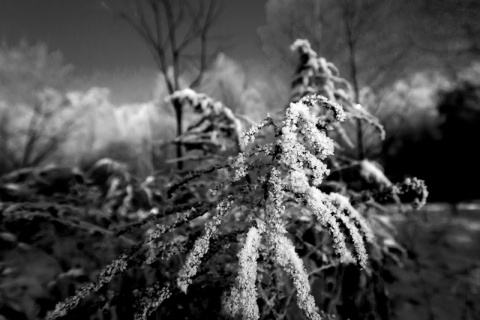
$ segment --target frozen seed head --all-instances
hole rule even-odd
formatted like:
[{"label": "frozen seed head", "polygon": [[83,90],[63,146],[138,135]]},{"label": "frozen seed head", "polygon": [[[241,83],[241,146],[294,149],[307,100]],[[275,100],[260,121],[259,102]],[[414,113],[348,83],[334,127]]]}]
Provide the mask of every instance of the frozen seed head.
[{"label": "frozen seed head", "polygon": [[343,209],[344,213],[349,217],[362,234],[366,242],[371,243],[373,242],[374,234],[365,218],[352,206],[348,198],[340,194],[336,193],[330,193],[329,197],[330,196],[334,202],[338,203],[339,207]]},{"label": "frozen seed head", "polygon": [[285,229],[282,219],[282,217],[285,211],[284,201],[285,195],[285,191],[284,189],[285,185],[283,179],[282,174],[277,168],[272,168],[269,175],[268,184],[268,193],[269,199],[271,206],[267,210],[266,223],[272,228],[278,232],[283,233]]},{"label": "frozen seed head", "polygon": [[328,98],[318,94],[312,94],[306,96],[299,100],[299,102],[304,104],[310,108],[316,105],[332,111],[334,116],[334,120],[338,122],[342,122],[346,120],[346,114],[344,108],[339,104],[334,101],[329,100]]},{"label": "frozen seed head", "polygon": [[296,290],[297,302],[299,306],[303,311],[307,319],[321,320],[321,317],[317,311],[314,299],[310,293],[310,285],[308,280],[308,276],[302,261],[296,252],[292,242],[282,234],[269,233],[268,238],[271,248],[274,253],[275,262],[283,268],[292,279],[294,286]]},{"label": "frozen seed head", "polygon": [[329,173],[327,166],[322,161],[328,156],[333,155],[334,145],[333,140],[326,136],[325,132],[317,128],[318,118],[310,112],[309,108],[304,104],[300,102],[298,103],[291,103],[287,110],[285,119],[280,130],[281,136],[278,143],[282,151],[280,158],[280,162],[286,166],[289,171],[305,171],[306,167],[310,170],[307,174],[312,177],[312,181],[313,185],[319,185],[322,181],[324,176]]},{"label": "frozen seed head", "polygon": [[333,244],[333,248],[336,254],[340,257],[340,261],[345,263],[349,261],[350,252],[348,251],[345,236],[335,216],[336,209],[328,195],[326,195],[318,189],[314,187],[310,187],[305,195],[306,206],[312,211],[322,226],[328,230],[332,238]]},{"label": "frozen seed head", "polygon": [[309,183],[308,178],[305,172],[300,170],[296,170],[294,171],[290,171],[289,175],[288,176],[288,184],[291,190],[296,193],[305,193],[306,191],[309,187]]},{"label": "frozen seed head", "polygon": [[161,288],[157,283],[153,286],[149,287],[144,290],[143,295],[139,300],[136,307],[137,310],[134,316],[134,320],[147,320],[150,314],[154,311],[167,299],[171,297],[172,293],[169,287],[167,286]]},{"label": "frozen seed head", "polygon": [[230,210],[232,203],[226,200],[222,200],[217,206],[217,215],[213,217],[212,221],[207,224],[203,235],[195,241],[193,248],[188,254],[184,265],[179,272],[177,280],[177,285],[185,294],[188,287],[192,282],[192,279],[197,273],[203,257],[208,251],[211,238],[217,232],[218,226],[221,222],[222,217]]},{"label": "frozen seed head", "polygon": [[81,301],[91,293],[97,291],[104,285],[112,281],[115,275],[119,274],[126,270],[127,266],[127,261],[128,257],[126,254],[122,254],[119,258],[115,260],[102,270],[100,274],[99,279],[97,283],[90,283],[82,287],[75,292],[75,295],[69,298],[63,302],[58,303],[55,308],[47,317],[47,319],[52,320],[65,316],[71,310],[77,307]]},{"label": "frozen seed head", "polygon": [[246,157],[244,153],[239,153],[236,157],[231,160],[231,164],[230,166],[235,169],[233,181],[238,181],[240,180],[248,174],[247,169],[248,171],[248,166],[246,161]]},{"label": "frozen seed head", "polygon": [[240,136],[243,145],[245,146],[255,141],[255,136],[260,130],[269,125],[273,123],[273,119],[271,118],[270,114],[267,114],[267,116],[264,120],[257,124],[252,126],[247,130],[243,132]]},{"label": "frozen seed head", "polygon": [[258,251],[261,239],[261,235],[258,229],[254,227],[252,227],[247,234],[245,243],[239,254],[239,270],[235,285],[232,287],[230,295],[225,297],[223,303],[223,310],[225,314],[233,318],[239,315],[244,319],[254,320],[259,319],[259,309],[257,303],[257,295],[256,284]]}]

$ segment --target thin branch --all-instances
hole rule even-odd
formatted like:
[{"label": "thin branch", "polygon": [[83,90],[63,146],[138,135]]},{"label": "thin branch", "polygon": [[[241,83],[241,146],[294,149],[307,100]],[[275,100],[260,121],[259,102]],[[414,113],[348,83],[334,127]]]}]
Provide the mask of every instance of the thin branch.
[{"label": "thin branch", "polygon": [[35,112],[32,114],[27,131],[27,140],[24,149],[21,165],[26,166],[30,164],[30,158],[32,154],[39,137],[40,137],[42,133],[44,128],[43,124],[46,118],[46,114],[43,109],[40,102],[36,101],[33,108]]},{"label": "thin branch", "polygon": [[124,12],[119,12],[119,16],[129,24],[140,36],[144,40],[156,63],[159,68],[164,76],[167,87],[170,93],[172,93],[175,91],[173,85],[167,75],[167,64],[165,54],[163,48],[157,40],[147,22],[143,13],[143,9],[139,3],[142,0],[135,0],[138,16],[135,18],[131,16]]},{"label": "thin branch", "polygon": [[168,28],[168,35],[172,57],[173,73],[173,78],[175,91],[179,89],[179,84],[178,80],[179,76],[179,63],[177,47],[176,36],[176,27],[173,15],[174,14],[173,9],[171,5],[170,0],[162,0],[162,4],[165,10]]},{"label": "thin branch", "polygon": [[199,71],[197,76],[190,85],[191,88],[195,88],[200,84],[202,80],[207,67],[207,38],[209,30],[215,19],[217,18],[221,11],[221,9],[215,10],[216,4],[216,0],[211,0],[206,16],[202,30],[200,38],[201,43],[200,64]]},{"label": "thin branch", "polygon": [[182,40],[178,45],[177,49],[180,53],[201,34],[201,29],[200,22],[202,17],[204,13],[204,9],[203,2],[200,2],[200,6],[196,14],[191,6],[188,2],[185,2],[185,5],[192,21],[189,27]]},{"label": "thin branch", "polygon": [[165,49],[168,45],[167,39],[163,40],[163,32],[161,22],[161,14],[159,8],[158,2],[155,0],[150,0],[150,4],[153,10],[154,18],[156,29],[156,42],[154,46],[156,50],[157,55],[161,65],[161,70],[164,76],[170,95],[175,91],[175,89],[168,76],[167,64],[165,54]]},{"label": "thin branch", "polygon": [[65,122],[61,128],[55,133],[51,136],[45,144],[42,150],[32,159],[31,164],[35,166],[45,159],[45,158],[59,147],[59,145],[68,139],[68,133],[75,123],[77,119],[72,117],[69,121]]}]

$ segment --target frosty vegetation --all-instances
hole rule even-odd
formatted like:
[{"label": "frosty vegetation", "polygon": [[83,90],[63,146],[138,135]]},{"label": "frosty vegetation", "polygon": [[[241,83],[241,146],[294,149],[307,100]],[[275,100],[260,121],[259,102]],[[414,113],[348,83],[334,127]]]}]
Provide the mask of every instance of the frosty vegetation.
[{"label": "frosty vegetation", "polygon": [[[269,115],[262,121],[246,129],[239,117],[221,103],[191,89],[183,89],[172,94],[169,99],[191,106],[202,118],[191,126],[176,142],[198,146],[206,153],[214,153],[226,148],[233,148],[237,154],[205,168],[180,177],[168,184],[167,194],[171,196],[180,193],[189,185],[217,172],[216,180],[208,186],[207,196],[201,201],[180,203],[165,203],[162,207],[154,208],[147,217],[118,231],[119,236],[147,226],[143,240],[129,248],[101,272],[97,281],[81,288],[71,297],[57,305],[46,319],[53,320],[74,312],[86,297],[101,290],[116,277],[134,268],[146,268],[157,260],[167,261],[178,252],[185,252],[186,256],[177,272],[171,274],[170,279],[159,279],[146,287],[136,289],[135,319],[145,319],[172,297],[188,293],[190,287],[206,262],[236,241],[238,245],[236,274],[222,297],[222,315],[230,318],[259,319],[265,315],[265,306],[257,303],[269,294],[268,285],[275,286],[276,271],[281,271],[292,285],[296,303],[307,319],[322,319],[328,316],[319,309],[311,292],[310,278],[312,274],[296,250],[292,235],[286,226],[293,221],[309,221],[317,230],[328,233],[329,240],[319,250],[326,256],[322,266],[356,265],[372,274],[372,261],[388,254],[384,230],[379,228],[376,214],[368,213],[369,208],[380,208],[382,202],[408,202],[419,208],[425,203],[427,192],[423,181],[413,178],[398,184],[391,183],[373,162],[366,159],[347,163],[349,167],[357,167],[361,176],[375,188],[364,187],[354,190],[344,181],[332,179],[332,173],[341,167],[340,160],[335,158],[335,147],[340,145],[332,137],[337,137],[354,147],[354,141],[342,127],[345,121],[362,120],[375,127],[383,139],[384,131],[378,121],[353,99],[350,84],[340,77],[334,65],[316,55],[306,40],[296,40],[291,49],[300,55],[300,62],[292,87],[292,98],[282,117],[275,119]],[[201,235],[187,243],[173,232],[203,216],[207,218]],[[232,231],[229,225],[234,221],[242,228]],[[285,314],[271,308],[271,312],[281,319]],[[370,226],[376,222],[376,230]]]}]

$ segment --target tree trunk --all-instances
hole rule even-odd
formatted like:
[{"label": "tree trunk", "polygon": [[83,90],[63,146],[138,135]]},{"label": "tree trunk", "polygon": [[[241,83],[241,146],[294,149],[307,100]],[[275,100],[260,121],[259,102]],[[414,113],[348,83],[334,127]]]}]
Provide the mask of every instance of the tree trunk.
[{"label": "tree trunk", "polygon": [[[350,74],[353,85],[355,103],[360,103],[360,92],[356,60],[356,44],[353,38],[353,35],[348,15],[345,12],[344,18],[346,33],[348,47],[349,59]],[[365,159],[365,151],[363,141],[363,132],[362,123],[359,118],[356,122],[357,149],[357,156],[359,160]]]},{"label": "tree trunk", "polygon": [[[174,102],[174,107],[176,119],[177,132],[176,136],[178,137],[182,135],[183,131],[182,123],[183,119],[182,108],[182,104],[178,102]],[[182,145],[177,143],[176,146],[176,156],[177,158],[181,158],[183,154]],[[177,169],[182,170],[183,168],[183,162],[178,160],[177,165]]]}]

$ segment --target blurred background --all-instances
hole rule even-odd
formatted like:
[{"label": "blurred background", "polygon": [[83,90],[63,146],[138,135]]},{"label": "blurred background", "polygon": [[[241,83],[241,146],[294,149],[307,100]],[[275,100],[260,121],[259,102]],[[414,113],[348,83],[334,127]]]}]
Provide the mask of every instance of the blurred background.
[{"label": "blurred background", "polygon": [[[288,47],[297,38],[308,39],[317,53],[333,62],[340,70],[340,74],[354,85],[359,101],[384,124],[388,137],[381,145],[365,132],[363,137],[368,157],[381,163],[390,177],[413,175],[425,179],[430,189],[430,200],[452,202],[477,199],[480,195],[474,186],[480,175],[475,139],[478,135],[480,117],[479,102],[480,4],[473,0],[373,1],[285,0],[271,1],[249,0],[241,1],[225,0],[218,4],[220,8],[209,29],[204,77],[195,90],[211,95],[236,112],[247,114],[254,120],[261,119],[266,113],[283,110],[290,96],[290,84],[297,59]],[[51,164],[78,166],[106,156],[128,163],[136,173],[145,176],[164,164],[171,150],[160,146],[175,137],[174,109],[164,101],[169,92],[165,79],[146,41],[119,13],[132,11],[124,1],[103,2],[94,0],[78,1],[69,0],[15,1],[1,0],[0,5],[0,123],[0,173],[23,167]],[[200,55],[200,43],[193,43],[180,58],[180,67],[175,72],[180,88],[187,87],[193,71],[199,70],[194,58]],[[46,113],[38,123],[32,120],[35,113]],[[39,110],[38,103],[48,104],[48,110]],[[185,33],[187,20],[177,30]],[[154,158],[145,155],[150,153],[154,149]]]},{"label": "blurred background", "polygon": [[[380,120],[386,131],[386,139],[381,142],[372,130],[365,128],[357,138],[363,145],[363,151],[343,149],[344,156],[360,159],[367,158],[382,166],[386,176],[393,181],[415,176],[425,181],[429,191],[429,211],[438,213],[435,224],[404,224],[399,237],[406,241],[417,238],[422,247],[415,252],[422,258],[424,277],[432,291],[421,291],[424,285],[411,276],[420,264],[410,269],[406,280],[391,293],[406,300],[397,311],[402,319],[443,319],[441,315],[456,319],[478,319],[478,292],[458,295],[460,269],[479,264],[480,225],[478,219],[480,168],[480,81],[480,2],[475,0],[252,0],[186,1],[189,5],[179,12],[176,1],[169,1],[172,12],[162,6],[163,20],[157,21],[148,1],[52,0],[0,0],[0,176],[24,168],[67,167],[85,171],[100,159],[107,157],[125,165],[140,181],[158,171],[173,172],[178,168],[178,150],[171,142],[179,134],[179,116],[185,129],[191,116],[187,111],[183,114],[165,98],[176,90],[191,87],[220,101],[236,113],[259,122],[267,113],[280,114],[290,100],[292,79],[298,64],[298,55],[289,49],[295,39],[307,39],[317,53],[337,65],[341,76],[352,84],[356,101]],[[434,287],[444,279],[440,267],[457,270],[448,286]],[[410,299],[409,292],[416,285],[418,300]],[[453,223],[446,214],[465,214]],[[459,307],[451,314],[443,312],[453,304]],[[434,249],[439,242],[445,245],[447,251]],[[22,295],[20,307],[30,306]],[[165,38],[155,38],[161,28]],[[0,291],[6,293],[9,287],[0,286]]]}]

